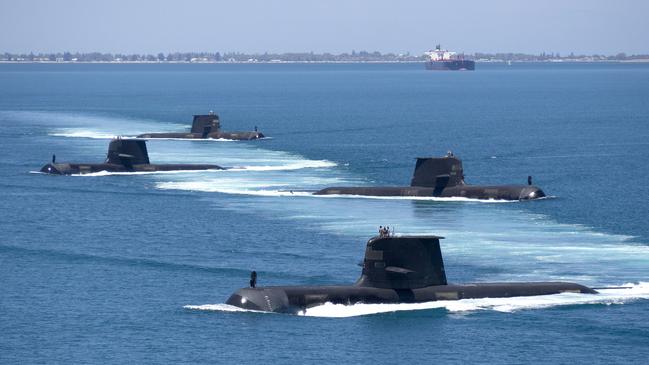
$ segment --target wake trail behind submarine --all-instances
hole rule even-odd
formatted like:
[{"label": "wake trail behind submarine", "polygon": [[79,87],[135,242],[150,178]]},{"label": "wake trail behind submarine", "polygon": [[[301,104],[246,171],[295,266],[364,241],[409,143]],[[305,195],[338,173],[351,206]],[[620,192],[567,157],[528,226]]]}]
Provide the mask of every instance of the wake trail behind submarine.
[{"label": "wake trail behind submarine", "polygon": [[[649,282],[621,284],[626,289],[598,289],[599,295],[568,293],[531,297],[490,298],[476,299],[464,299],[456,301],[438,301],[419,303],[381,304],[361,304],[347,305],[327,303],[307,309],[304,313],[298,314],[303,316],[333,318],[342,318],[407,311],[421,311],[438,309],[457,314],[469,314],[486,311],[510,313],[526,310],[532,310],[579,305],[622,305],[640,300],[649,300]],[[186,305],[182,308],[192,310],[223,312],[242,312],[272,314],[277,313],[245,309],[223,303],[218,304]]]}]

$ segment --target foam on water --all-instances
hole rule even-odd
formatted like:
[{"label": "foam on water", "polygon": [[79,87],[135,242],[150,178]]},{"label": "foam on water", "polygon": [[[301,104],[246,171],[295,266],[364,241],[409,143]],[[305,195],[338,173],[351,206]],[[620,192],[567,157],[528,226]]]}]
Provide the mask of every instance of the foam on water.
[{"label": "foam on water", "polygon": [[272,170],[243,169],[239,170],[224,170],[227,174],[203,178],[200,182],[193,179],[186,181],[169,181],[156,183],[156,188],[164,190],[180,190],[206,192],[214,192],[237,195],[274,196],[313,196],[313,191],[298,190],[294,187],[302,185],[307,186],[314,184],[323,184],[340,182],[340,178],[332,177],[322,177],[314,176],[310,170],[297,175],[287,175],[293,168],[283,169],[279,166],[275,166]]},{"label": "foam on water", "polygon": [[636,284],[624,284],[631,289],[601,289],[598,294],[565,293],[552,295],[503,298],[466,299],[455,301],[439,301],[422,303],[400,304],[359,304],[348,306],[329,303],[308,309],[304,315],[318,317],[348,317],[402,311],[425,310],[442,308],[451,313],[490,311],[505,312],[509,313],[524,310],[542,309],[562,306],[585,305],[601,305],[624,304],[632,301],[649,299],[649,283],[643,282]]},{"label": "foam on water", "polygon": [[[621,285],[629,289],[600,289],[598,294],[565,293],[552,295],[500,298],[466,299],[454,301],[437,301],[421,303],[381,304],[363,304],[347,305],[327,303],[322,305],[310,308],[299,314],[303,316],[335,318],[351,317],[405,311],[416,311],[436,309],[443,309],[451,313],[467,313],[483,311],[492,311],[510,313],[525,310],[541,309],[565,306],[586,305],[620,305],[639,300],[649,300],[649,281]],[[248,310],[225,304],[208,304],[204,305],[185,305],[185,309],[226,312],[243,312],[270,313]]]},{"label": "foam on water", "polygon": [[268,165],[246,166],[236,166],[230,169],[230,171],[268,171],[291,170],[295,170],[307,168],[325,168],[334,167],[338,165],[333,162],[325,160],[305,160],[290,162],[280,165]]},{"label": "foam on water", "polygon": [[[136,130],[137,126],[130,125],[129,127],[121,129],[113,128],[106,128],[101,130],[97,129],[75,128],[58,128],[51,131],[49,135],[57,137],[79,138],[100,139],[112,139],[118,137],[135,139],[137,135],[142,134],[143,127],[141,127]],[[231,142],[234,140],[222,139],[211,139],[201,140],[199,141]],[[159,140],[178,140],[187,141],[192,139],[168,138],[159,138]]]},{"label": "foam on water", "polygon": [[[11,112],[12,119],[25,120],[40,123],[47,122],[49,128],[51,128],[48,134],[56,137],[102,139],[110,139],[120,136],[133,137],[145,133],[179,133],[188,132],[191,122],[183,123],[163,123],[158,121],[88,114],[76,113],[22,111]],[[236,142],[237,140],[222,138],[212,139],[156,138],[158,140],[209,142]],[[264,137],[259,140],[270,139],[273,137]]]},{"label": "foam on water", "polygon": [[204,305],[186,305],[182,308],[193,310],[213,311],[228,312],[240,312],[263,313],[268,313],[270,312],[265,312],[246,309],[226,304],[208,304]]},{"label": "foam on water", "polygon": [[[314,196],[312,192],[303,191],[259,189],[234,188],[230,188],[219,186],[218,183],[208,184],[203,183],[197,185],[200,186],[194,189],[193,186],[197,186],[196,184],[190,183],[180,183],[169,182],[165,183],[158,183],[156,187],[165,190],[182,190],[210,192],[215,192],[234,195],[246,195],[272,197],[288,197],[292,196],[299,197],[312,197]],[[269,184],[266,188],[272,187]]]},{"label": "foam on water", "polygon": [[43,111],[3,111],[4,116],[9,120],[38,125],[46,125],[49,130],[48,134],[52,136],[74,138],[105,139],[110,139],[121,135],[134,136],[143,133],[161,131],[181,131],[187,129],[188,124],[172,123],[163,123],[151,120],[82,113]]},{"label": "foam on water", "polygon": [[[373,196],[332,194],[322,195],[315,195],[316,189],[310,189],[306,191],[305,187],[295,185],[294,189],[288,190],[284,189],[280,190],[256,189],[242,188],[240,184],[225,185],[212,181],[189,181],[187,182],[161,182],[156,184],[156,188],[164,190],[183,190],[207,192],[216,192],[228,194],[275,197],[299,196],[326,199],[338,198],[341,199],[360,199],[383,200],[401,200],[443,202],[462,202],[485,203],[513,203],[519,201],[488,199],[490,200],[459,197],[433,197],[399,196]],[[247,170],[252,171],[261,171],[290,170],[293,168],[285,168],[281,166],[274,166],[269,169],[257,169],[253,167],[249,169],[240,169],[243,171]],[[275,184],[271,185],[264,185],[265,187],[278,186]],[[281,186],[289,186],[289,184],[281,184]],[[320,181],[322,183],[324,179]]]},{"label": "foam on water", "polygon": [[59,137],[80,138],[103,139],[111,139],[119,136],[116,134],[99,131],[71,128],[64,128],[62,129],[57,129],[49,133],[49,135]]}]

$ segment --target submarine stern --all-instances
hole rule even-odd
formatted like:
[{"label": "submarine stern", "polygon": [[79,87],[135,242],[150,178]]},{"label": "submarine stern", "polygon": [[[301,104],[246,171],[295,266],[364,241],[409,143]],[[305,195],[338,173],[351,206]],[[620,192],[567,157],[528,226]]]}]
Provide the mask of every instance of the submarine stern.
[{"label": "submarine stern", "polygon": [[449,297],[441,298],[437,292],[437,300],[462,299],[501,298],[552,295],[566,293],[591,294],[599,294],[596,290],[577,283],[563,282],[507,282],[503,283],[481,283],[457,285],[450,285],[444,289],[446,295],[450,293],[456,295],[452,298]]}]

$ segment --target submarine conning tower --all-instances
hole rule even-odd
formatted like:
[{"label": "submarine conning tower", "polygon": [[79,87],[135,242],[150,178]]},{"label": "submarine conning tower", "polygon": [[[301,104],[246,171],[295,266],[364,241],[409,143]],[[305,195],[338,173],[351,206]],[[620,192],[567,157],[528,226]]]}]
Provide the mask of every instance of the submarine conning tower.
[{"label": "submarine conning tower", "polygon": [[432,236],[391,236],[387,237],[373,237],[367,243],[363,265],[362,275],[356,283],[356,286],[392,289],[413,289],[436,285],[447,285],[447,282],[439,240],[444,237]]},{"label": "submarine conning tower", "polygon": [[411,182],[411,186],[416,187],[422,187],[441,188],[459,185],[464,185],[464,177],[462,163],[460,159],[453,156],[440,157],[442,158],[428,157],[418,157]]},{"label": "submarine conning tower", "polygon": [[106,163],[117,164],[128,166],[139,164],[150,164],[145,140],[137,140],[116,138],[110,142],[107,156]]},{"label": "submarine conning tower", "polygon": [[220,123],[219,116],[213,112],[208,113],[210,114],[202,115],[194,115],[192,124],[191,133],[200,133],[205,139],[209,133],[217,132],[221,129]]}]

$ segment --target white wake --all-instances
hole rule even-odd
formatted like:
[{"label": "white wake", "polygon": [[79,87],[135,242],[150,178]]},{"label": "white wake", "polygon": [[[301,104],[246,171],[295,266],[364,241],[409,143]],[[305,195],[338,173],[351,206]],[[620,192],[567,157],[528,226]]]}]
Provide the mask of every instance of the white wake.
[{"label": "white wake", "polygon": [[[525,310],[531,310],[565,306],[586,305],[620,305],[640,300],[649,300],[649,282],[634,283],[621,285],[629,289],[600,289],[598,294],[565,293],[552,295],[501,298],[465,299],[454,301],[437,301],[421,303],[386,304],[363,304],[347,305],[327,303],[309,309],[298,315],[314,317],[339,318],[352,317],[406,311],[416,311],[436,309],[443,309],[450,313],[467,313],[483,311],[492,311],[510,313]],[[196,310],[226,312],[246,312],[269,313],[244,309],[226,304],[189,305],[183,307],[187,309]]]}]

